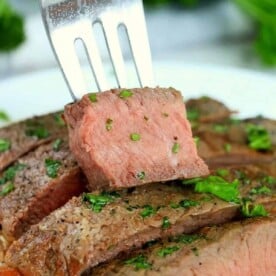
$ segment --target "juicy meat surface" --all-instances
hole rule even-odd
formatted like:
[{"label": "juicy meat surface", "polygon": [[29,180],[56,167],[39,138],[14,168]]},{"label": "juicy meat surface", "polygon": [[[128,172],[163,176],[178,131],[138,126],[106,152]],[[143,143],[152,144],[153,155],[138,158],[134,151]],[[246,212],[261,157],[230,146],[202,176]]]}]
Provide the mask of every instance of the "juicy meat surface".
[{"label": "juicy meat surface", "polygon": [[[189,123],[186,118],[186,112],[181,93],[171,88],[167,89],[159,88],[146,88],[142,89],[120,90],[115,89],[97,94],[84,96],[79,102],[66,106],[65,111],[65,117],[69,129],[70,147],[78,162],[89,180],[90,190],[126,187],[135,186],[153,182],[171,180],[179,178],[190,178],[208,174],[208,168],[198,156]],[[121,93],[127,93],[131,96],[122,99]],[[90,97],[94,97],[91,102]]]},{"label": "juicy meat surface", "polygon": [[[18,269],[23,275],[74,275],[82,273],[88,269],[117,256],[122,252],[126,252],[134,248],[139,248],[146,242],[156,239],[184,233],[189,233],[207,225],[213,225],[223,223],[239,215],[240,205],[223,201],[211,195],[194,192],[190,185],[184,187],[181,183],[161,184],[157,183],[124,190],[114,194],[108,194],[113,199],[105,206],[100,204],[107,194],[102,194],[98,201],[98,205],[93,205],[79,197],[71,200],[66,205],[52,213],[38,224],[34,226],[9,248],[5,260],[8,265]],[[255,166],[249,166],[245,168],[232,168],[229,172],[227,179],[232,180],[238,177],[240,181],[240,193],[242,197],[251,197],[253,203],[263,204],[269,212],[275,212],[276,206],[275,183],[266,174]],[[268,185],[271,190],[271,194],[257,194],[251,195],[251,190],[261,185]],[[190,202],[196,204],[185,205],[180,205],[180,202]],[[89,194],[95,203],[97,199],[96,195]]]},{"label": "juicy meat surface", "polygon": [[[113,261],[110,263],[93,269],[89,275],[101,276],[108,275],[119,275],[124,276],[133,275],[163,275],[171,276],[175,275],[192,276],[196,275],[217,276],[230,276],[235,275],[239,276],[262,275],[272,276],[276,274],[276,221],[275,217],[245,220],[240,222],[231,223],[220,226],[207,227],[192,235],[182,235],[170,238],[166,240],[160,241],[147,249],[138,251],[129,255],[127,258]],[[137,269],[135,263],[130,261],[138,257],[141,256],[148,267]]]},{"label": "juicy meat surface", "polygon": [[60,117],[60,112],[50,114],[32,118],[21,122],[15,123],[6,127],[0,128],[0,139],[4,140],[10,144],[9,148],[6,150],[0,151],[0,172],[5,168],[12,163],[18,158],[40,145],[55,138],[57,136],[62,135],[62,133],[67,133],[67,129],[64,123]]},{"label": "juicy meat surface", "polygon": [[[13,185],[13,189],[8,194],[1,194],[0,201],[0,221],[3,233],[7,238],[12,240],[17,238],[33,224],[37,223],[45,216],[57,208],[61,206],[74,196],[80,195],[85,189],[86,182],[84,177],[74,158],[70,152],[66,135],[58,150],[53,150],[54,142],[42,145],[35,150],[20,158],[17,163],[7,169],[0,177],[0,181],[7,182],[1,185],[2,193],[8,185]],[[52,161],[52,164],[46,166],[46,160]],[[46,171],[50,169],[50,174]]]}]

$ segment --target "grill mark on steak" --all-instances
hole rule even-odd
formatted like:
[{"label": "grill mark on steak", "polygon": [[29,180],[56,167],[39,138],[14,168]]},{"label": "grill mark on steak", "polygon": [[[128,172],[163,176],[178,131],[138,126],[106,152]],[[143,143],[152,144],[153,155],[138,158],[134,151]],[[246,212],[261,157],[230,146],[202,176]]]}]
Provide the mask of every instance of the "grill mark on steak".
[{"label": "grill mark on steak", "polygon": [[[3,234],[10,240],[17,238],[33,224],[37,223],[45,216],[57,208],[61,206],[74,196],[81,194],[85,189],[86,181],[81,171],[69,150],[67,136],[63,136],[63,142],[58,151],[53,150],[53,142],[42,145],[18,160],[18,163],[24,165],[23,169],[17,172],[12,182],[14,186],[14,190],[5,196],[0,198],[0,218]],[[57,173],[57,177],[52,178],[46,174],[45,159],[49,159],[61,162]]]},{"label": "grill mark on steak", "polygon": [[[0,152],[0,172],[12,163],[17,159],[28,152],[34,149],[40,145],[54,139],[57,136],[67,133],[67,128],[63,125],[57,122],[57,116],[59,116],[60,112],[56,112],[58,113],[54,113],[36,117],[10,125],[6,127],[0,128],[0,139],[7,139],[11,142],[11,147],[8,151]],[[26,131],[30,131],[30,129],[34,129],[39,126],[42,127],[49,132],[49,136],[40,139],[34,136],[30,136],[26,135]]]},{"label": "grill mark on steak", "polygon": [[[224,223],[239,215],[240,205],[226,202],[212,196],[210,201],[206,200],[206,195],[196,193],[178,183],[173,184],[156,184],[137,187],[131,194],[126,190],[120,192],[121,196],[97,213],[93,212],[86,203],[82,203],[82,197],[74,198],[63,207],[49,215],[38,224],[34,226],[9,248],[5,259],[7,264],[18,269],[23,275],[50,275],[55,274],[74,275],[79,274],[90,268],[115,257],[122,252],[141,246],[147,241],[179,234],[192,232],[203,226]],[[260,185],[260,179],[266,174],[255,166],[231,169],[229,179],[235,179],[239,170],[246,174],[250,181],[241,181],[240,190],[242,197],[246,197],[251,189]],[[269,211],[274,212],[276,206],[275,185],[271,185],[272,195],[256,195],[253,202],[264,204]],[[170,204],[179,202],[184,199],[199,201],[199,205],[188,208],[171,208]],[[157,210],[154,215],[143,218],[140,213],[145,205],[150,205]],[[162,230],[163,217],[168,217],[172,227]]]},{"label": "grill mark on steak", "polygon": [[[189,244],[184,244],[180,242],[176,242],[178,237],[171,238],[161,241],[146,249],[133,252],[126,257],[120,260],[115,260],[109,263],[95,268],[85,274],[101,276],[108,275],[119,275],[123,276],[134,275],[183,275],[187,276],[192,275],[208,275],[217,276],[222,275],[226,276],[235,275],[274,275],[276,271],[276,265],[275,261],[276,257],[276,220],[274,216],[269,218],[260,218],[250,219],[238,222],[230,223],[220,226],[206,227],[195,234],[199,238]],[[152,266],[147,269],[137,269],[132,265],[125,264],[126,260],[139,256],[143,256],[146,261]],[[161,250],[174,247],[175,251],[163,257],[159,256]]]},{"label": "grill mark on steak", "polygon": [[[131,89],[133,95],[125,99],[120,98],[121,90],[115,89],[97,94],[97,102],[91,102],[88,95],[84,96],[81,101],[65,107],[65,117],[69,126],[70,148],[87,177],[91,190],[110,189],[116,189],[160,181],[165,181],[180,178],[189,178],[208,174],[208,168],[197,154],[189,123],[185,117],[186,113],[181,93],[173,89],[155,88],[144,88],[142,89]],[[106,123],[108,119],[112,119],[112,129],[106,130]],[[141,135],[136,139],[130,136],[135,133]],[[138,177],[142,171],[144,177]],[[145,115],[149,120],[144,120]]]}]

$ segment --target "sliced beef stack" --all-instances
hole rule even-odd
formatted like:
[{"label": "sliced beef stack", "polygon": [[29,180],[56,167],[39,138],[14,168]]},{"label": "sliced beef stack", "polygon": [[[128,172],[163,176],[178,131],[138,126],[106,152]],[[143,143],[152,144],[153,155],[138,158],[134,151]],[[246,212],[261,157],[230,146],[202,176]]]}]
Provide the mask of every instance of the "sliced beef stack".
[{"label": "sliced beef stack", "polygon": [[181,178],[190,178],[208,174],[208,169],[202,160],[198,157],[189,122],[187,121],[185,107],[181,93],[172,88],[167,89],[159,88],[145,88],[143,89],[119,90],[115,89],[97,94],[86,95],[77,103],[69,105],[65,108],[65,117],[68,124],[71,150],[88,178],[91,190],[100,189],[113,189],[133,186],[160,181],[164,181]]}]

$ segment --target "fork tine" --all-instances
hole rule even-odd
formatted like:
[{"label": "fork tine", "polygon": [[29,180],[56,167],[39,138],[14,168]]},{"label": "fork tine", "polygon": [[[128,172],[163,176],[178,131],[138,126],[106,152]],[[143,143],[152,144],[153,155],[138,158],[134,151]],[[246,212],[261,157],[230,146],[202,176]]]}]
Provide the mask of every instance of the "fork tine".
[{"label": "fork tine", "polygon": [[102,18],[102,24],[108,49],[111,59],[115,73],[117,82],[119,87],[127,87],[127,79],[124,61],[123,58],[120,44],[118,34],[118,26],[108,18]]}]

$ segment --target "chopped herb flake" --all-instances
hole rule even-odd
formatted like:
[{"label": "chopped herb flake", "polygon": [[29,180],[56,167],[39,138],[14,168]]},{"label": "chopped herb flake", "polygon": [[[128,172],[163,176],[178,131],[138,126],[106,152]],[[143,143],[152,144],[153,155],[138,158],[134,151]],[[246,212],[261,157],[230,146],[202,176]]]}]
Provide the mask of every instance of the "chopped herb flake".
[{"label": "chopped herb flake", "polygon": [[61,161],[50,159],[45,159],[45,166],[47,175],[51,178],[56,178],[57,176],[58,171],[62,163],[61,162]]},{"label": "chopped herb flake", "polygon": [[163,248],[157,251],[157,255],[160,257],[167,257],[165,256],[170,255],[175,252],[179,250],[181,248],[178,246],[172,246],[164,248]]},{"label": "chopped herb flake", "polygon": [[170,227],[171,225],[171,224],[168,217],[166,216],[167,217],[163,217],[162,224],[162,229],[166,229]]},{"label": "chopped herb flake", "polygon": [[127,265],[131,265],[134,266],[135,270],[146,269],[150,269],[152,266],[152,264],[148,262],[146,257],[142,255],[138,255],[138,256],[125,261],[124,263]]},{"label": "chopped herb flake", "polygon": [[224,149],[226,153],[230,153],[232,149],[232,145],[228,143],[224,144]]},{"label": "chopped herb flake", "polygon": [[262,150],[267,151],[265,150],[270,150],[272,146],[272,142],[270,137],[268,131],[262,126],[251,124],[249,124],[246,128],[246,130],[248,142],[249,147],[255,150]]},{"label": "chopped herb flake", "polygon": [[29,126],[26,130],[25,132],[26,136],[34,137],[38,137],[36,138],[41,139],[49,137],[49,135],[50,135],[48,131],[44,126],[40,125],[32,125],[34,126]]},{"label": "chopped herb flake", "polygon": [[93,103],[97,102],[98,101],[97,98],[97,93],[90,93],[88,97],[89,97],[89,100]]},{"label": "chopped herb flake", "polygon": [[15,165],[10,167],[4,171],[3,176],[0,180],[0,185],[1,185],[9,181],[13,181],[15,177],[17,172],[22,170],[27,166],[24,164],[19,163]]},{"label": "chopped herb flake", "polygon": [[83,202],[87,202],[91,205],[89,206],[94,212],[98,213],[102,211],[103,207],[104,207],[108,204],[114,201],[116,197],[120,196],[117,192],[116,194],[104,192],[102,193],[97,195],[95,194],[89,194],[87,193],[83,195]]},{"label": "chopped herb flake", "polygon": [[63,142],[63,140],[59,138],[57,139],[53,142],[53,150],[57,152],[58,151],[59,151]]},{"label": "chopped herb flake", "polygon": [[6,112],[5,114],[5,112],[0,110],[0,121],[9,122],[10,120],[9,116],[8,116]]},{"label": "chopped herb flake", "polygon": [[242,214],[246,217],[254,217],[263,216],[267,216],[268,214],[266,210],[263,205],[259,204],[254,205],[248,200],[243,200],[242,207],[241,212],[242,210]]},{"label": "chopped herb flake", "polygon": [[147,217],[148,217],[156,213],[156,209],[149,205],[146,205],[142,208],[145,208],[140,212],[140,216],[144,218]]},{"label": "chopped herb flake", "polygon": [[268,184],[268,185],[272,185],[276,184],[276,178],[272,176],[265,176],[264,178],[263,176],[262,182]]},{"label": "chopped herb flake", "polygon": [[178,143],[174,143],[173,148],[172,146],[172,151],[174,154],[178,153],[180,149],[180,145]]},{"label": "chopped herb flake", "polygon": [[57,125],[61,126],[65,126],[66,124],[63,118],[62,117],[62,113],[57,113],[59,114],[55,114],[54,117],[55,121],[57,124]]},{"label": "chopped herb flake", "polygon": [[217,175],[221,177],[225,177],[229,175],[229,170],[225,169],[217,169],[216,172]]},{"label": "chopped herb flake", "polygon": [[142,171],[138,173],[137,176],[138,179],[143,180],[145,179],[145,173],[146,172]]},{"label": "chopped herb flake", "polygon": [[134,93],[129,90],[122,90],[119,95],[119,96],[121,99],[125,99],[131,97],[133,94]]},{"label": "chopped herb flake", "polygon": [[170,236],[169,241],[174,242],[180,243],[189,244],[195,241],[196,240],[203,238],[203,236],[202,235],[194,234],[183,234],[175,237],[171,237]]},{"label": "chopped herb flake", "polygon": [[107,131],[110,131],[112,128],[113,120],[109,118],[106,120],[106,125],[105,126]]},{"label": "chopped herb flake", "polygon": [[133,141],[139,141],[141,138],[140,134],[136,133],[132,133],[131,135],[130,133],[130,139]]},{"label": "chopped herb flake", "polygon": [[189,208],[194,206],[198,206],[199,204],[199,202],[197,201],[187,199],[183,199],[185,200],[181,200],[179,203],[179,207],[180,206],[184,208]]},{"label": "chopped herb flake", "polygon": [[228,130],[228,126],[220,124],[217,124],[213,125],[213,130],[218,133],[226,133]]},{"label": "chopped herb flake", "polygon": [[11,142],[7,139],[1,139],[0,137],[0,153],[3,152],[4,152],[10,149],[11,145]]},{"label": "chopped herb flake", "polygon": [[14,188],[15,188],[13,183],[9,183],[3,187],[0,193],[0,196],[5,196],[9,194],[10,192],[14,190]]},{"label": "chopped herb flake", "polygon": [[262,186],[258,187],[251,189],[250,194],[255,195],[267,194],[271,194],[272,193],[271,189],[266,186]]},{"label": "chopped herb flake", "polygon": [[190,121],[197,121],[199,119],[200,115],[198,110],[190,108],[190,109],[187,110],[187,119]]},{"label": "chopped herb flake", "polygon": [[199,137],[195,137],[193,138],[196,145],[198,147],[200,140],[200,138]]}]

